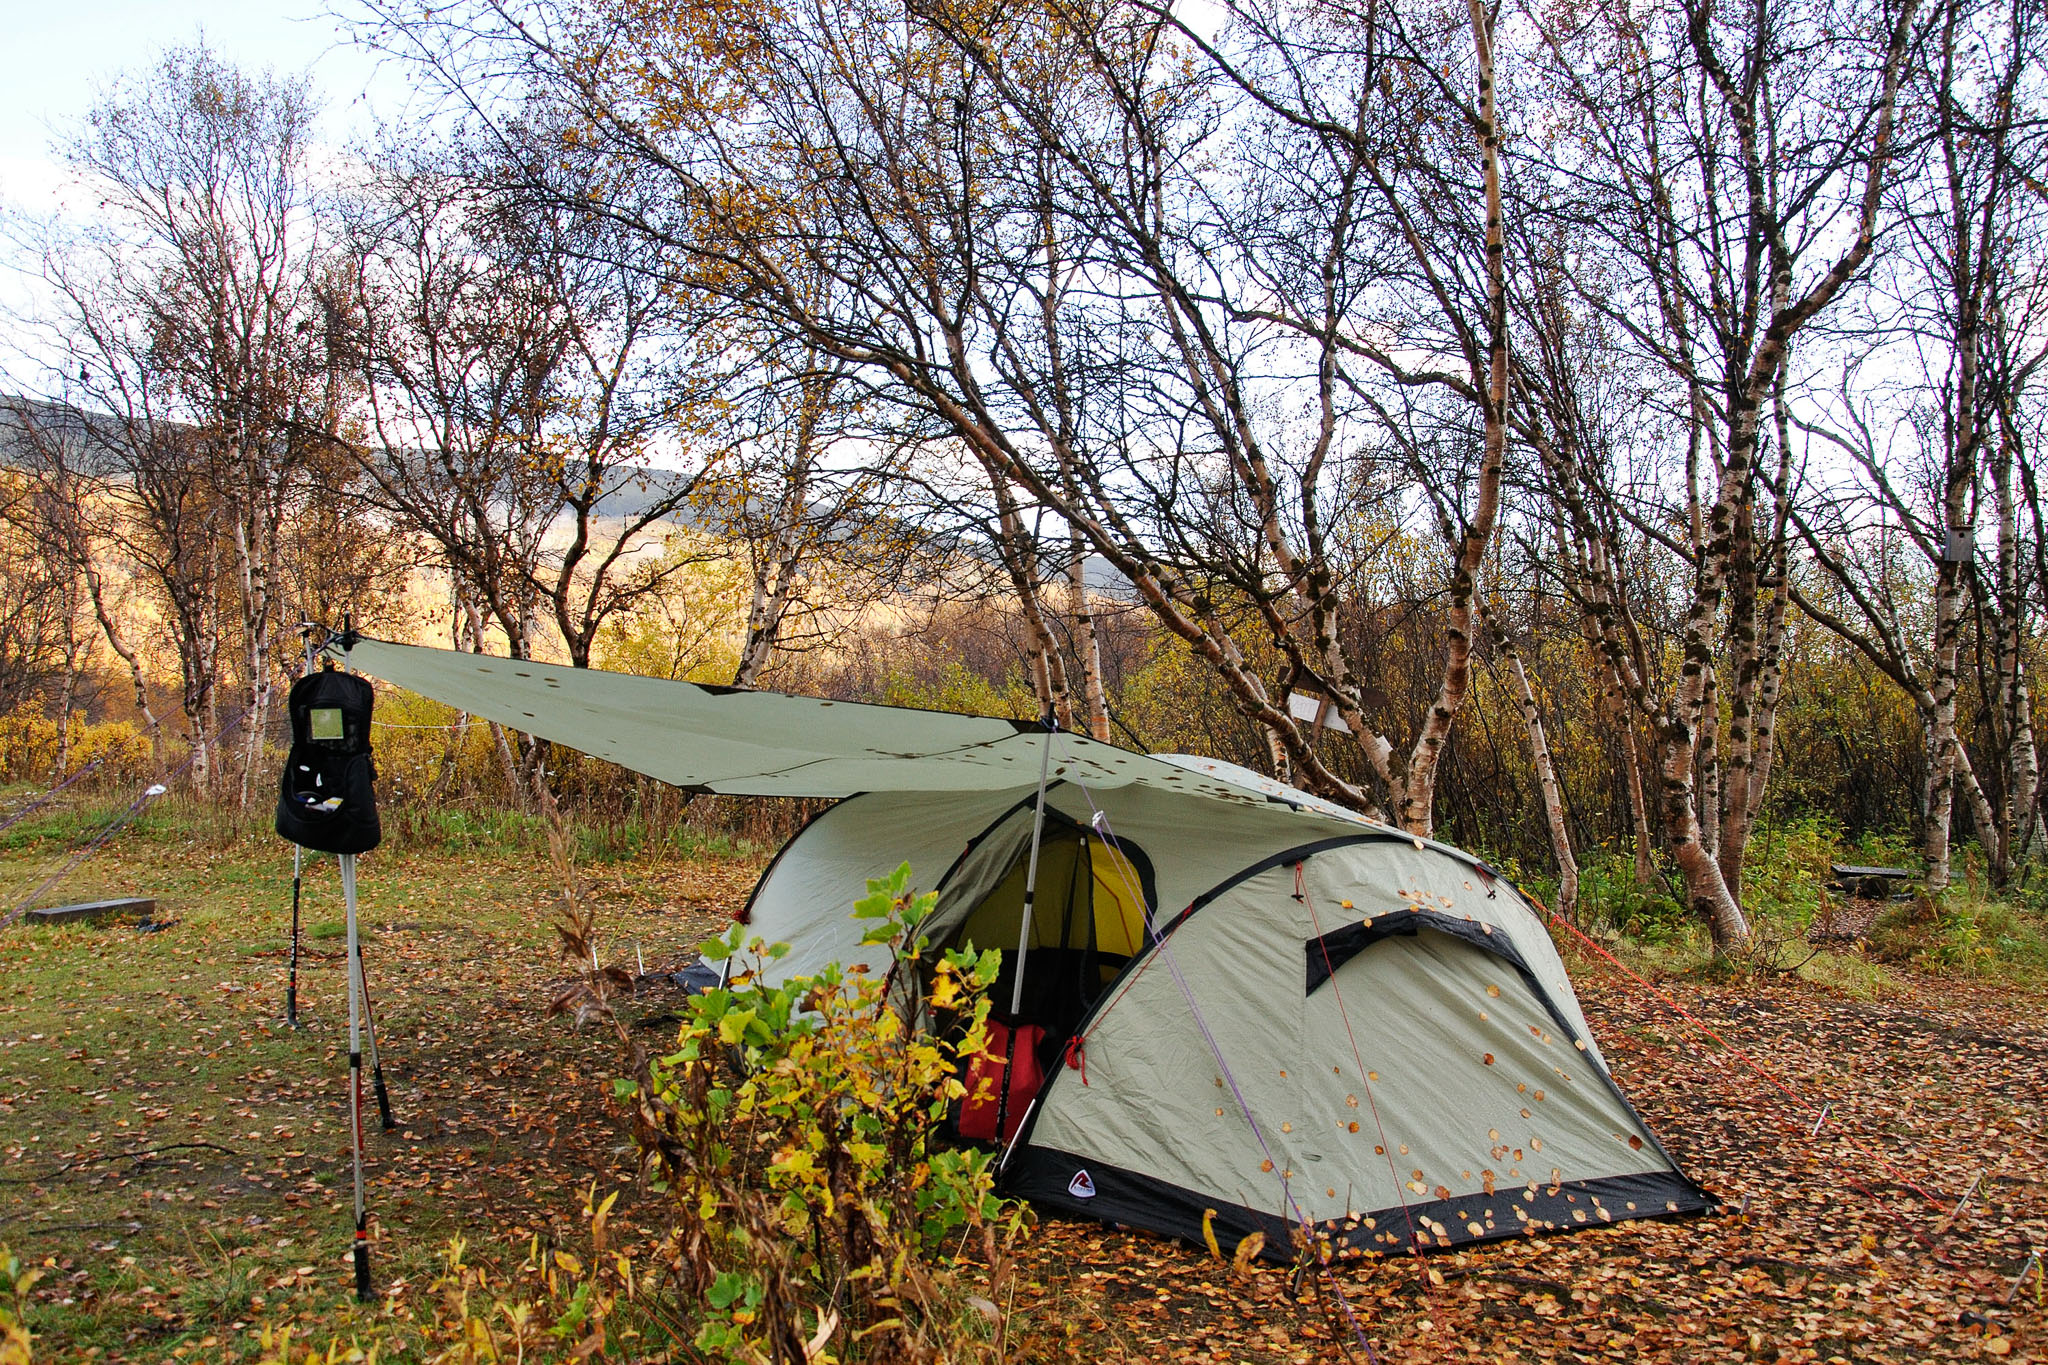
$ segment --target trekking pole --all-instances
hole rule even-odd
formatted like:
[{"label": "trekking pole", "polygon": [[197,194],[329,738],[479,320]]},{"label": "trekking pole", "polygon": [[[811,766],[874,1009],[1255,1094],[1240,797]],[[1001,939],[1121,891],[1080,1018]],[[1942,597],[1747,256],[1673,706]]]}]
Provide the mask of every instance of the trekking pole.
[{"label": "trekking pole", "polygon": [[[292,923],[288,973],[287,1000],[287,1026],[297,1028],[297,977],[300,943],[301,892],[304,847],[294,843],[294,870],[292,886]],[[311,639],[312,629],[310,623],[301,623],[299,630],[303,652],[302,677],[312,670],[314,652]]]},{"label": "trekking pole", "polygon": [[378,1106],[382,1131],[391,1133],[396,1127],[393,1117],[382,1067],[373,1010],[367,985],[366,970],[358,948],[353,967],[359,977],[363,1003],[365,1028],[374,1093]]},{"label": "trekking pole", "polygon": [[372,1301],[363,1163],[361,1018],[364,1013],[357,912],[355,855],[345,853],[339,857],[345,905],[349,975],[349,1087],[354,1219],[353,1259],[356,1295],[360,1302]]},{"label": "trekking pole", "polygon": [[292,881],[291,938],[289,955],[287,997],[287,1022],[290,1027],[298,1028],[297,1011],[297,976],[299,955],[301,894],[303,847],[294,844],[294,872]]}]

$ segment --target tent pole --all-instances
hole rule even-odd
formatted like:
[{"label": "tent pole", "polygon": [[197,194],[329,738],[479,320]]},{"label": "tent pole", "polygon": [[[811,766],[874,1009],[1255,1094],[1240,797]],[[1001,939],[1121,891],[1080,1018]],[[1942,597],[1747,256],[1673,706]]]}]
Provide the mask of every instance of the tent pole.
[{"label": "tent pole", "polygon": [[396,1127],[391,1111],[385,1079],[381,1067],[381,1058],[373,1010],[367,985],[366,968],[358,948],[354,963],[354,968],[360,980],[365,1030],[368,1046],[368,1057],[372,1076],[373,1088],[379,1111],[382,1131],[392,1132]]},{"label": "tent pole", "polygon": [[292,883],[291,930],[287,994],[287,1024],[291,1027],[297,1028],[297,976],[300,938],[300,912],[303,848],[294,843],[294,870]]},{"label": "tent pole", "polygon": [[1057,717],[1049,713],[1045,720],[1045,739],[1035,805],[1032,838],[1023,899],[1020,933],[1010,1013],[1013,1018],[1021,1013],[1026,959],[1032,930],[1035,894],[1045,810],[1045,796],[1048,779],[1050,754],[1053,738],[1057,731]]},{"label": "tent pole", "polygon": [[349,1066],[350,1124],[355,1228],[353,1244],[353,1259],[357,1299],[363,1303],[372,1300],[366,1216],[361,1113],[362,1089],[361,1019],[363,1007],[356,891],[356,860],[353,854],[340,855],[341,879],[344,893],[349,967]]}]

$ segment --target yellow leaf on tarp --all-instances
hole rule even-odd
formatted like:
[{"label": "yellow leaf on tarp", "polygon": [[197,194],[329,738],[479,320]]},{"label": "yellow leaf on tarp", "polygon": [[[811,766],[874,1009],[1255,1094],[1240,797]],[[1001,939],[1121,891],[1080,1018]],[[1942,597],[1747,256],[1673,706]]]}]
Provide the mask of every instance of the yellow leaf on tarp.
[{"label": "yellow leaf on tarp", "polygon": [[1223,1259],[1219,1244],[1214,1231],[1213,1222],[1217,1212],[1214,1208],[1205,1209],[1202,1222],[1202,1232],[1204,1241],[1211,1256],[1219,1261]]}]

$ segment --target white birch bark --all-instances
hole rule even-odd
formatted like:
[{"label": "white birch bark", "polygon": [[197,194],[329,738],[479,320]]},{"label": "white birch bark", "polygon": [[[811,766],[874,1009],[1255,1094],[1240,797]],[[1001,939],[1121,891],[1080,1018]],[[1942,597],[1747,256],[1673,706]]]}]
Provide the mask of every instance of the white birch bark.
[{"label": "white birch bark", "polygon": [[1485,613],[1498,647],[1508,663],[1516,685],[1516,695],[1530,749],[1531,760],[1545,812],[1547,831],[1559,872],[1558,911],[1567,921],[1576,922],[1579,885],[1579,870],[1572,847],[1567,814],[1539,706],[1522,659],[1511,638],[1490,613]]}]

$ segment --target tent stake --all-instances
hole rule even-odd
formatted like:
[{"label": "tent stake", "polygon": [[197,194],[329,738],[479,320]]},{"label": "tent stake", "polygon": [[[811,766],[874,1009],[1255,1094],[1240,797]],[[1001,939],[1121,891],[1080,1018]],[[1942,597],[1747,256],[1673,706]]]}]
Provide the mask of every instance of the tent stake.
[{"label": "tent stake", "polygon": [[1949,1215],[1950,1220],[1957,1218],[1975,1193],[1985,1174],[1985,1170],[1980,1168],[1963,1195]]},{"label": "tent stake", "polygon": [[1045,719],[1045,737],[1035,805],[1032,838],[1023,899],[1020,934],[1010,1013],[1013,1018],[1021,1014],[1026,956],[1032,931],[1035,891],[1045,810],[1045,796],[1048,779],[1050,752],[1053,738],[1057,731],[1057,717],[1049,713]]},{"label": "tent stake", "polygon": [[2043,1300],[2044,1282],[2048,1282],[2048,1272],[2043,1272],[2043,1248],[2030,1248],[2030,1254],[2019,1275],[2004,1297],[2004,1303],[2011,1304],[2019,1291],[2031,1274],[2036,1278],[2036,1289],[2037,1305]]},{"label": "tent stake", "polygon": [[349,1041],[351,1142],[354,1219],[353,1259],[356,1295],[360,1303],[372,1300],[366,1215],[361,1112],[362,1082],[361,1020],[363,1011],[363,993],[357,911],[355,854],[340,854],[341,879],[344,892],[349,969]]},{"label": "tent stake", "polygon": [[291,929],[287,994],[287,1022],[290,1027],[298,1028],[297,1011],[297,977],[300,937],[300,912],[303,848],[294,843],[294,870],[292,884]]}]

